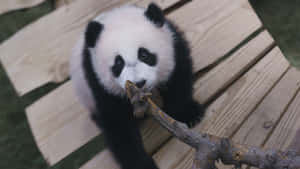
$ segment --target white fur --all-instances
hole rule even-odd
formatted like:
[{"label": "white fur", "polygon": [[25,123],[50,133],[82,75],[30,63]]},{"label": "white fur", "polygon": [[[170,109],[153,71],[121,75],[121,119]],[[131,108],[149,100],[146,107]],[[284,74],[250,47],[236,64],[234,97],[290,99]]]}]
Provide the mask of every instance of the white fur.
[{"label": "white fur", "polygon": [[[90,50],[92,53],[92,62],[96,72],[107,91],[115,95],[123,96],[125,93],[125,84],[128,79],[133,82],[137,82],[141,80],[146,80],[145,88],[150,89],[154,87],[159,83],[167,81],[175,66],[175,62],[173,44],[173,35],[165,23],[161,29],[157,27],[144,16],[144,9],[133,6],[124,6],[102,14],[95,18],[96,21],[104,25],[104,28],[97,43],[95,48]],[[71,63],[71,78],[75,85],[74,86],[82,101],[89,109],[93,109],[94,102],[90,91],[85,79],[84,78],[81,64],[82,62],[82,57],[83,39],[82,37],[77,46],[75,47]],[[157,65],[152,67],[138,60],[138,48],[143,47],[157,55]],[[125,62],[125,66],[118,78],[114,77],[111,71],[116,55],[121,55]]]}]

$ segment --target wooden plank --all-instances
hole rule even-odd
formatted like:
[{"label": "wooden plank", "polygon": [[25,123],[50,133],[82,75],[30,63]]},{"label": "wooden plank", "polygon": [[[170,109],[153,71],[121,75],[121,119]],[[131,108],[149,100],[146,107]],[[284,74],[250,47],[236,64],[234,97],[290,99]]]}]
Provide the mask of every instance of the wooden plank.
[{"label": "wooden plank", "polygon": [[[142,6],[149,3],[149,0],[130,0],[100,0],[79,0],[62,7],[40,19],[36,22],[26,27],[17,33],[11,38],[5,42],[0,47],[0,59],[6,70],[18,93],[22,95],[48,82],[58,82],[64,80],[68,75],[68,62],[71,51],[79,35],[88,21],[97,15],[101,12],[126,3],[135,3]],[[169,5],[179,1],[180,0],[156,0],[155,2],[163,8],[168,7],[163,5]],[[49,25],[56,25],[50,29],[49,30]],[[14,50],[16,46],[19,46],[18,50]]]},{"label": "wooden plank", "polygon": [[252,65],[260,58],[261,58],[266,51],[270,49],[274,41],[267,31],[265,31],[259,35],[248,43],[248,44],[244,46],[214,69],[206,74],[200,79],[196,81],[195,86],[196,90],[194,95],[202,96],[198,99],[203,103],[206,101],[211,99],[214,95],[216,93],[220,92],[223,88],[229,84],[238,77],[242,73]]},{"label": "wooden plank", "polygon": [[[279,149],[284,151],[286,150],[290,150],[299,151],[300,147],[299,143],[300,133],[300,122],[299,124],[300,116],[300,93],[299,90],[296,96],[291,104],[286,111],[281,119],[270,137],[269,137],[267,142],[265,143],[264,148],[266,148]],[[298,80],[299,76],[295,78]],[[256,169],[253,167],[251,167],[251,169]]]},{"label": "wooden plank", "polygon": [[[272,90],[264,99],[255,110],[252,114],[245,122],[238,131],[233,137],[232,139],[236,142],[249,145],[256,146],[262,146],[266,140],[273,130],[278,120],[280,120],[282,114],[285,112],[291,101],[297,93],[299,89],[300,85],[300,72],[294,68],[290,68],[288,72],[284,76]],[[222,169],[232,169],[235,167],[226,166],[222,165]],[[246,166],[242,168],[246,169]]]},{"label": "wooden plank", "polygon": [[296,68],[291,68],[272,90],[263,101],[256,109],[252,114],[242,126],[236,134],[234,135],[233,140],[245,144],[257,146],[261,146],[273,130],[277,121],[278,121],[295,95],[298,90],[300,86],[300,73]]},{"label": "wooden plank", "polygon": [[197,71],[209,65],[226,54],[261,26],[261,24],[255,13],[249,10],[245,10],[244,6],[250,6],[248,1],[242,0],[239,1],[235,0],[206,0],[202,1],[196,1],[188,4],[183,8],[177,10],[176,13],[171,14],[170,16],[177,24],[181,26],[186,34],[188,40],[192,45],[192,56],[194,56],[194,71]]},{"label": "wooden plank", "polygon": [[[72,87],[71,82],[68,82],[61,86],[26,109],[28,119],[37,144],[48,163],[52,165],[56,163],[69,154],[81,146],[85,144],[100,133],[98,129],[90,119],[89,114],[81,105],[77,99]],[[137,5],[146,5],[147,1],[139,1]],[[172,1],[164,1],[163,4],[168,5]],[[152,128],[143,129],[149,133],[152,129]],[[152,138],[153,144],[157,143]],[[72,138],[72,142],[70,142],[70,138]],[[157,140],[161,140],[158,137]]]},{"label": "wooden plank", "polygon": [[[81,123],[82,119],[88,119],[88,113],[81,113],[84,112],[77,101],[72,95],[68,94],[64,94],[66,89],[66,93],[70,92],[71,89],[68,89],[69,83],[67,83],[56,91],[49,95],[44,98],[44,100],[33,105],[38,108],[28,109],[27,114],[30,120],[31,119],[29,116],[36,116],[37,112],[43,112],[46,120],[50,115],[53,119],[53,123],[59,120],[55,120],[55,118],[61,119],[56,106],[44,106],[47,105],[56,105],[58,104],[66,108],[62,108],[68,116],[74,117],[73,121],[65,121],[65,125],[54,129],[56,131],[52,131],[53,128],[48,128],[49,124],[48,126],[46,122],[47,121],[33,122],[40,125],[31,126],[32,128],[36,128],[33,133],[38,136],[40,132],[45,133],[44,130],[53,132],[54,133],[60,133],[58,134],[51,134],[46,137],[37,137],[36,139],[41,149],[41,152],[47,157],[50,164],[54,163],[63,156],[74,150],[78,148],[78,145],[84,144],[89,140],[99,134],[99,132],[89,133],[83,137],[81,133],[77,133],[74,131],[82,131],[87,126],[93,127],[93,125]],[[48,146],[49,145],[53,145],[59,143],[60,141],[67,140],[71,137],[66,133],[74,133],[72,136],[72,140],[77,140],[72,144],[65,148],[56,147]],[[235,22],[228,23],[233,29],[240,20],[234,20]],[[68,111],[72,106],[72,109],[81,110],[80,118],[76,118],[75,117],[79,116],[79,112]],[[230,16],[230,12],[227,12],[229,16],[227,17],[235,17],[235,15],[239,15],[244,12],[234,12],[234,14]],[[265,44],[261,46],[268,46],[272,42],[270,39],[266,38]],[[245,15],[249,20],[253,20],[253,18],[258,19],[253,15]],[[58,95],[64,96],[65,100],[57,100]],[[217,32],[226,32],[227,30],[220,27]],[[190,17],[194,17],[199,14],[195,11],[190,14],[194,14],[194,16],[190,15]],[[182,19],[180,16],[174,15],[175,19]],[[252,23],[248,22],[244,24],[255,24],[260,22]],[[186,10],[190,11],[190,7],[188,5]],[[76,130],[71,126],[76,125]],[[198,4],[201,1],[196,1],[198,2],[193,2]],[[90,121],[86,120],[86,123],[90,123]],[[242,40],[242,38],[240,37],[237,39]],[[237,0],[236,3],[241,4]],[[201,44],[193,44],[198,46]],[[91,131],[95,131],[94,127]],[[198,49],[195,46],[194,49]],[[53,158],[49,157],[53,155]],[[236,9],[235,9],[237,11],[241,11]],[[219,18],[222,20],[224,18]],[[207,27],[208,29],[212,27]],[[42,128],[45,129],[38,130]],[[233,47],[234,43],[231,47]],[[226,28],[230,29],[229,27]],[[159,144],[155,145],[158,146]],[[243,32],[243,30],[240,31]]]},{"label": "wooden plank", "polygon": [[[299,124],[300,118],[300,95],[299,91],[298,93],[293,101],[287,110],[284,114],[278,125],[276,127],[274,131],[266,143],[264,147],[267,148],[274,148],[282,150],[286,150],[290,148],[298,148],[293,150],[299,151],[299,135],[300,123]],[[298,141],[298,144],[296,144],[292,145],[294,141]],[[296,137],[298,140],[294,140]],[[299,76],[296,78],[299,79]]]},{"label": "wooden plank", "polygon": [[0,10],[0,14],[2,14],[12,10],[16,10],[19,9],[32,7],[41,3],[46,0],[1,0]]},{"label": "wooden plank", "polygon": [[[226,137],[231,135],[261,100],[287,69],[289,65],[281,53],[278,47],[271,51],[271,52],[227,90],[208,108],[206,116],[202,122],[193,130],[207,132],[214,135]],[[192,162],[191,157],[193,156],[192,149],[177,139],[174,138],[155,154],[154,157],[161,169],[176,169],[191,168]],[[201,95],[196,98],[199,99]]]}]

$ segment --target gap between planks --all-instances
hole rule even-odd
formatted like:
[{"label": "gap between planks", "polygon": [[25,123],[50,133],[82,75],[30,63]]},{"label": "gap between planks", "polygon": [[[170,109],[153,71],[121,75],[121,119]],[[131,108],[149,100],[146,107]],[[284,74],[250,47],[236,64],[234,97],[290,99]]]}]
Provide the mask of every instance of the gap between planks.
[{"label": "gap between planks", "polygon": [[20,9],[32,7],[37,5],[47,0],[1,0],[0,11],[0,15],[10,11]]},{"label": "gap between planks", "polygon": [[[253,112],[251,116],[245,121],[241,127],[237,132],[232,138],[235,142],[248,145],[255,146],[263,146],[268,139],[272,134],[274,130],[295,98],[300,88],[300,72],[295,68],[289,68],[286,74],[280,80],[271,91],[263,100]],[[224,166],[221,168],[228,169],[232,169],[233,167]],[[274,147],[268,147],[276,149],[278,148],[275,145]]]}]

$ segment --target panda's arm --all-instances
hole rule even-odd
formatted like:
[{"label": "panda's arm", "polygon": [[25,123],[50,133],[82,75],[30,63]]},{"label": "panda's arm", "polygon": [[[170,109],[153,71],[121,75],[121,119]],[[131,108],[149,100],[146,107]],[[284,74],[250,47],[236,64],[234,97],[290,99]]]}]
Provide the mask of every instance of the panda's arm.
[{"label": "panda's arm", "polygon": [[175,39],[174,43],[175,55],[175,67],[173,72],[171,76],[166,85],[165,89],[161,90],[162,95],[164,99],[164,108],[167,113],[175,119],[186,123],[190,126],[192,126],[200,120],[204,113],[204,109],[203,106],[196,102],[193,98],[193,80],[192,65],[192,61],[190,55],[190,50],[187,42],[183,37],[183,36],[172,23],[169,23],[170,29],[173,30]]},{"label": "panda's arm", "polygon": [[105,98],[104,104],[101,104],[101,112],[95,112],[93,118],[97,125],[101,128],[104,135],[105,140],[110,150],[113,154],[118,163],[121,165],[122,169],[158,169],[155,164],[152,158],[145,151],[141,137],[136,119],[133,118],[131,106],[126,103],[122,101],[120,102],[117,100],[112,100],[108,98]]}]

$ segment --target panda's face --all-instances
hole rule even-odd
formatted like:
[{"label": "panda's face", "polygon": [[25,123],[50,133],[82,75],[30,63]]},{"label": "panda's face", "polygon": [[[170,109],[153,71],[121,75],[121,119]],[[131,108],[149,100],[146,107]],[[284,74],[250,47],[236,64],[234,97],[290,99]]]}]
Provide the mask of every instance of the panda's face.
[{"label": "panda's face", "polygon": [[137,7],[128,6],[99,16],[96,20],[101,23],[104,27],[93,51],[93,65],[100,78],[101,82],[107,90],[114,94],[121,95],[125,94],[125,85],[127,80],[134,82],[140,87],[144,89],[149,90],[155,87],[159,84],[166,82],[170,76],[175,66],[175,62],[173,44],[173,34],[166,24],[160,27],[157,26],[147,19],[144,14],[145,10]]}]

